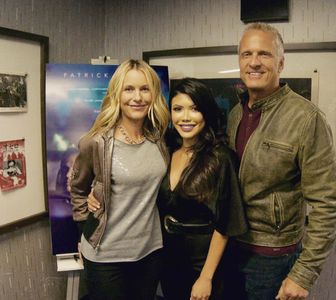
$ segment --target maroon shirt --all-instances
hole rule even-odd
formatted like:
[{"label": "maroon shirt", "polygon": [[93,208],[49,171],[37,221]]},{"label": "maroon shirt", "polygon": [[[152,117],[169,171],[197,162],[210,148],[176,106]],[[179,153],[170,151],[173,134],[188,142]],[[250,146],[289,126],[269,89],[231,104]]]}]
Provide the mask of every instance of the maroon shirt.
[{"label": "maroon shirt", "polygon": [[261,109],[260,109],[253,111],[248,107],[248,101],[245,101],[242,103],[243,107],[243,115],[238,129],[236,141],[236,151],[240,160],[242,159],[243,153],[246,145],[250,137],[254,131],[257,127],[259,123],[261,115]]}]

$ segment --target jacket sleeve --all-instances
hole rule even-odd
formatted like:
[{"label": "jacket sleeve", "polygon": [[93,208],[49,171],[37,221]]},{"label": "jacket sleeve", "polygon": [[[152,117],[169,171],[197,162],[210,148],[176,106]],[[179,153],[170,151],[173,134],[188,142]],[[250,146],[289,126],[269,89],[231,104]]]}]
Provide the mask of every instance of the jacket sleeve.
[{"label": "jacket sleeve", "polygon": [[236,236],[243,234],[247,231],[247,224],[245,212],[241,193],[237,175],[238,167],[238,161],[233,151],[228,149],[227,153],[223,157],[219,184],[215,214],[215,229],[223,235]]},{"label": "jacket sleeve", "polygon": [[71,203],[72,203],[73,217],[74,221],[78,222],[79,228],[80,230],[82,224],[87,218],[89,213],[87,205],[87,197],[91,190],[92,183],[94,179],[93,162],[93,152],[92,139],[82,139],[79,144],[79,153],[74,163],[72,172],[72,177],[70,185]]},{"label": "jacket sleeve", "polygon": [[308,219],[309,220],[305,236],[303,240],[303,248],[301,253],[288,276],[290,278],[305,289],[309,291],[321,271],[322,266],[331,249],[335,238],[336,226],[336,167],[335,152],[332,135],[330,128],[321,112],[317,110],[311,114],[306,123],[302,132],[299,153],[299,163],[301,171],[301,185],[303,196],[312,209],[309,214]]}]

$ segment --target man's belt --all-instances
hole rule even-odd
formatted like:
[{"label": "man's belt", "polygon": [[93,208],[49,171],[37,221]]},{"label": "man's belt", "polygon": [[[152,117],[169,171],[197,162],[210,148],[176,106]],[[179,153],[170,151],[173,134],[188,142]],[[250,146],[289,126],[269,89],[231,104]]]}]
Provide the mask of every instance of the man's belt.
[{"label": "man's belt", "polygon": [[164,218],[164,227],[167,232],[171,234],[210,234],[214,231],[214,227],[212,223],[183,223],[178,221],[170,215],[166,215]]},{"label": "man's belt", "polygon": [[238,246],[242,249],[256,254],[267,256],[281,256],[290,254],[294,253],[297,249],[301,247],[301,241],[295,244],[289,245],[290,246],[278,247],[272,247],[255,245],[249,244],[239,241],[237,241]]}]

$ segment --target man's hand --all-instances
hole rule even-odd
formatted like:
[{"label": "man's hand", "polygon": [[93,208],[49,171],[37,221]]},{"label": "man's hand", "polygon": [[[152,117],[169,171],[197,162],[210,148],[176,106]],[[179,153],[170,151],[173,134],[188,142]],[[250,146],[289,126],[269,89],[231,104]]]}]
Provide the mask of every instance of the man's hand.
[{"label": "man's hand", "polygon": [[287,277],[282,283],[282,284],[276,297],[277,300],[303,300],[307,298],[309,293],[308,291],[297,284],[294,281]]}]

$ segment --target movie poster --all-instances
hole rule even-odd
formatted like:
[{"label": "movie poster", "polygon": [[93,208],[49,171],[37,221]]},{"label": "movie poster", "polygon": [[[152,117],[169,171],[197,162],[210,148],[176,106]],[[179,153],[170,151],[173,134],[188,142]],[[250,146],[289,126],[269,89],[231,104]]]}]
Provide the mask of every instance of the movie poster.
[{"label": "movie poster", "polygon": [[[116,65],[63,64],[48,64],[46,71],[46,133],[47,155],[49,212],[51,226],[52,244],[53,254],[76,253],[77,249],[78,234],[76,226],[72,219],[72,212],[69,192],[67,186],[69,170],[76,156],[78,142],[80,138],[92,125],[100,110],[102,100],[105,95],[109,81],[117,67]],[[169,91],[167,67],[154,67],[160,78],[164,94],[167,98]]]},{"label": "movie poster", "polygon": [[24,139],[19,139],[21,140],[0,141],[0,186],[2,191],[6,191],[24,187],[26,184],[26,164],[24,146]]}]

